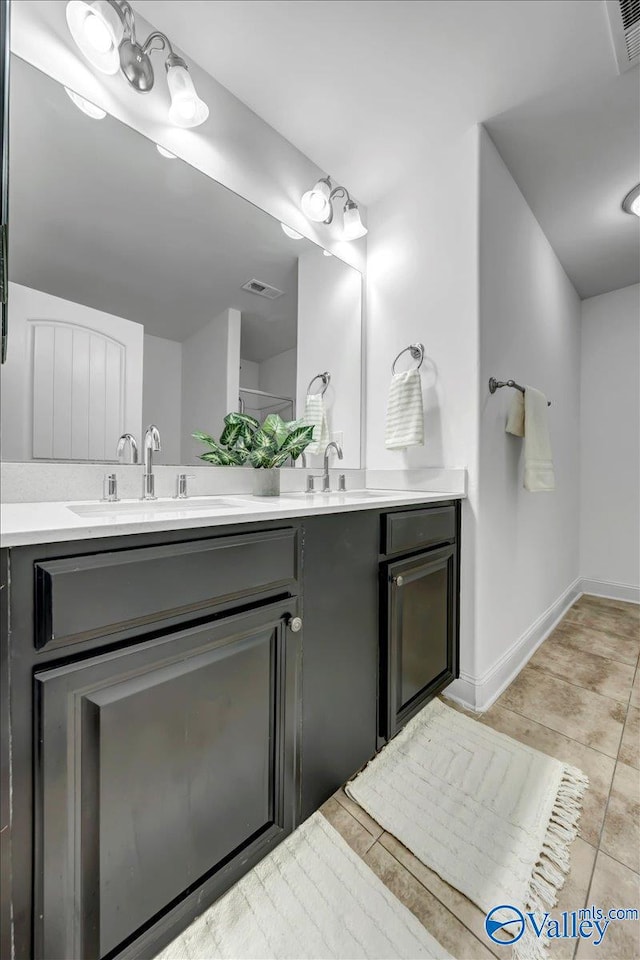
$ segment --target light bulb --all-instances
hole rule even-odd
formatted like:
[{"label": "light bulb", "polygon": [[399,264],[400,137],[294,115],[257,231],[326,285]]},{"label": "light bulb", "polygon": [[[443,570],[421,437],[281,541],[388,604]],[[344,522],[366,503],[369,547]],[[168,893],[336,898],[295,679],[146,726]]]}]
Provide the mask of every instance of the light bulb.
[{"label": "light bulb", "polygon": [[367,229],[362,223],[357,205],[352,201],[348,201],[344,207],[343,236],[344,240],[354,240],[363,237],[368,233]]},{"label": "light bulb", "polygon": [[82,112],[93,119],[101,119],[106,118],[107,112],[90,101],[71,90],[65,86],[64,89],[71,100]]},{"label": "light bulb", "polygon": [[295,240],[299,240],[303,238],[303,235],[293,229],[286,224],[281,222],[281,227],[284,233],[290,238]]},{"label": "light bulb", "polygon": [[630,207],[631,210],[635,215],[640,217],[640,194],[631,202]]},{"label": "light bulb", "polygon": [[198,97],[193,82],[183,61],[179,62],[179,58],[174,57],[172,62],[171,57],[167,62],[167,81],[171,98],[169,117],[171,121],[180,127],[189,128],[200,125],[207,119],[209,112],[207,105]]},{"label": "light bulb", "polygon": [[177,159],[176,155],[172,153],[165,148],[159,144],[156,144],[156,148],[159,154],[163,157],[169,159]]},{"label": "light bulb", "polygon": [[105,0],[69,0],[66,9],[66,17],[69,29],[77,46],[92,65],[105,74],[116,74],[120,65],[119,46],[124,34],[124,27],[117,9]]},{"label": "light bulb", "polygon": [[311,190],[305,192],[301,199],[302,210],[309,219],[315,222],[322,222],[327,220],[331,212],[330,194],[331,190],[329,182],[324,179],[320,179]]}]

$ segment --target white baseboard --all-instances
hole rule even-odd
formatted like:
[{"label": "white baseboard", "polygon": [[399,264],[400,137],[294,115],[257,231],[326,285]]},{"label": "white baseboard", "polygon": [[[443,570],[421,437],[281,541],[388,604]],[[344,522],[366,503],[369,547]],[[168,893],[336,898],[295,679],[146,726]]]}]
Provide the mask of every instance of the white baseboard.
[{"label": "white baseboard", "polygon": [[489,670],[480,679],[461,672],[460,679],[453,681],[442,694],[474,712],[485,713],[523,668],[582,592],[580,588],[581,581],[577,579],[563,593],[509,648]]},{"label": "white baseboard", "polygon": [[640,587],[621,583],[586,578],[582,578],[578,581],[581,594],[589,594],[604,598],[612,599],[639,604],[640,602]]}]

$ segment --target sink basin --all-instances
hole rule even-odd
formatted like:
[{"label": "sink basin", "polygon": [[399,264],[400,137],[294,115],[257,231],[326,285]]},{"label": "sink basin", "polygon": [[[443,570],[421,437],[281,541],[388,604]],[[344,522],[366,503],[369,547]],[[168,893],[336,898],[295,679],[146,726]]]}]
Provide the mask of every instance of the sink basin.
[{"label": "sink basin", "polygon": [[379,499],[390,496],[394,496],[394,491],[353,490],[339,491],[333,490],[329,492],[322,492],[318,491],[310,492],[302,492],[286,493],[281,495],[281,499],[319,499],[331,497],[335,498],[360,499]]},{"label": "sink basin", "polygon": [[66,508],[80,517],[119,517],[131,515],[156,516],[166,513],[183,513],[206,512],[213,510],[224,510],[238,506],[239,501],[214,496],[210,497],[181,499],[137,501],[126,501],[74,504]]}]

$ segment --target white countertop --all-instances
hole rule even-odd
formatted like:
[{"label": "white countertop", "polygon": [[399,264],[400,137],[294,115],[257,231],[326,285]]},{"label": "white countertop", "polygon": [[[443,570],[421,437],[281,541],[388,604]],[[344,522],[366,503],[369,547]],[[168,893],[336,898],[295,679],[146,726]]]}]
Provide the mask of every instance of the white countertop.
[{"label": "white countertop", "polygon": [[203,497],[193,497],[183,501],[162,499],[147,504],[140,501],[127,500],[106,504],[99,501],[15,503],[2,504],[0,511],[0,546],[5,547],[185,529],[291,518],[442,501],[464,498],[460,493],[389,490],[356,490],[343,493],[321,494],[290,493],[266,498],[233,494]]}]

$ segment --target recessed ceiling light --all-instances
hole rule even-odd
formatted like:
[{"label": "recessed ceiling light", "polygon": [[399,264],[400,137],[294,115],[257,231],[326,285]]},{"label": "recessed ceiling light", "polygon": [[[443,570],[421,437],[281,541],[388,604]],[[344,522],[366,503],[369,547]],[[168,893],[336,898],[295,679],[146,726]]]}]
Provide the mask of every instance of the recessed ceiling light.
[{"label": "recessed ceiling light", "polygon": [[286,235],[292,239],[297,240],[302,239],[303,235],[296,231],[285,223],[281,222],[281,227],[283,231]]},{"label": "recessed ceiling light", "polygon": [[172,153],[165,148],[159,144],[156,144],[156,148],[159,154],[163,157],[169,159],[177,159],[176,155]]},{"label": "recessed ceiling light", "polygon": [[640,217],[640,184],[638,184],[626,195],[622,203],[622,209],[627,213]]},{"label": "recessed ceiling light", "polygon": [[103,119],[107,115],[106,111],[91,102],[65,86],[64,89],[71,100],[82,112],[93,119]]}]

